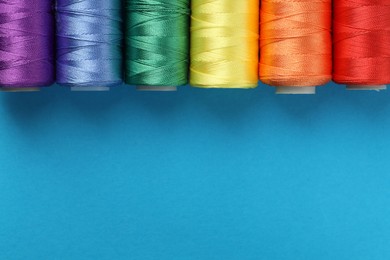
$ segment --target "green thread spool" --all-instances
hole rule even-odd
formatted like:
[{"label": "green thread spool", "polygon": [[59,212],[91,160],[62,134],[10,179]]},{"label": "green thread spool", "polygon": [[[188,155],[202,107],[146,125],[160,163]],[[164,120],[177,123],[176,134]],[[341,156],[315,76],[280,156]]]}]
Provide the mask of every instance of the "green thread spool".
[{"label": "green thread spool", "polygon": [[175,90],[177,86],[186,85],[188,81],[189,57],[189,32],[190,0],[125,0],[125,45],[126,49],[125,68],[125,83],[138,86],[139,90],[159,90],[164,91],[171,90]]}]

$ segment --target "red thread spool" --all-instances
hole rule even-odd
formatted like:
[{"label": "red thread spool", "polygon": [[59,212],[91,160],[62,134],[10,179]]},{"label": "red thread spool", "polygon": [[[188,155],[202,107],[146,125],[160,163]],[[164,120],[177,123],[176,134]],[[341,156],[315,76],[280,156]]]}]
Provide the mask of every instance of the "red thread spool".
[{"label": "red thread spool", "polygon": [[334,3],[334,67],[333,80],[337,83],[342,84],[346,84],[349,89],[357,89],[362,90],[366,89],[375,90],[386,89],[386,84],[390,84],[390,0],[336,0]]}]

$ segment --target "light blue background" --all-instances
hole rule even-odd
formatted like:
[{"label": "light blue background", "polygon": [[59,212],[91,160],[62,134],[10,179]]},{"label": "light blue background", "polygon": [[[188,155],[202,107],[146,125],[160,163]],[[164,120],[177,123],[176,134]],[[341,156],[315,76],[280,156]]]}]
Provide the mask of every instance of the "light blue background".
[{"label": "light blue background", "polygon": [[271,87],[262,86],[255,90],[210,90],[183,88],[178,93],[153,93],[137,92],[131,87],[117,88],[108,93],[71,93],[67,89],[56,87],[37,93],[1,93],[0,146],[0,259],[12,260],[17,259],[216,259],[226,260],[267,259],[327,259],[382,260],[390,258],[390,92],[348,92],[341,86],[330,85],[319,89],[316,96],[275,96]]}]

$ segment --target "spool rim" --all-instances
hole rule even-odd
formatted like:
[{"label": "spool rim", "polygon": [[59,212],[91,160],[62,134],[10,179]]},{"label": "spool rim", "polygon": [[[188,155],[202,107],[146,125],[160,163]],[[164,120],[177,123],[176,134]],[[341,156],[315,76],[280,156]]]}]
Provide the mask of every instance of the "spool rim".
[{"label": "spool rim", "polygon": [[279,86],[281,87],[276,87],[276,94],[287,95],[311,95],[316,94],[316,86],[299,87],[295,87]]}]

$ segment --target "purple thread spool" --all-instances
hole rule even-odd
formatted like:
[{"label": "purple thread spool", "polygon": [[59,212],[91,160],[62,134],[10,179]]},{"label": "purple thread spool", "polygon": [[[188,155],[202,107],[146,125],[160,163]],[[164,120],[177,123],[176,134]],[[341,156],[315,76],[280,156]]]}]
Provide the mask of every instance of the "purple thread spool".
[{"label": "purple thread spool", "polygon": [[36,88],[53,84],[55,78],[54,65],[54,18],[52,8],[52,1],[48,0],[9,0],[5,1],[0,1],[0,86],[4,90],[31,90],[31,88]]}]

